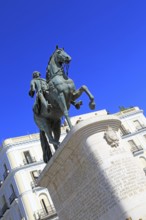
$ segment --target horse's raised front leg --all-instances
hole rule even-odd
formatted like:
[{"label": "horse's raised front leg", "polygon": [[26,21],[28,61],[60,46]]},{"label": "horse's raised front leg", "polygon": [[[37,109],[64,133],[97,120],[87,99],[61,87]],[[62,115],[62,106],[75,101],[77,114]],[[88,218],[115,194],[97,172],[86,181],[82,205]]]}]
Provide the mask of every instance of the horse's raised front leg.
[{"label": "horse's raised front leg", "polygon": [[74,91],[72,99],[75,100],[81,96],[84,91],[88,96],[90,100],[89,106],[91,110],[92,108],[92,110],[95,109],[95,104],[94,97],[89,90],[87,86],[83,85],[84,86],[80,86],[82,87],[78,89],[79,90]]}]

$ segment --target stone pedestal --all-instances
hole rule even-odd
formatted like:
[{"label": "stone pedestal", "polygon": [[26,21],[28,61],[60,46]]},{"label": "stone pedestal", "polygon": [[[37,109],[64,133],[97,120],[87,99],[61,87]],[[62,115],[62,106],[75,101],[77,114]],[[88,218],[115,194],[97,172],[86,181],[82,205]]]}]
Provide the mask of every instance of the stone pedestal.
[{"label": "stone pedestal", "polygon": [[50,193],[60,220],[127,220],[125,219],[134,220],[146,220],[146,178],[143,171],[139,167],[128,146],[120,137],[118,130],[121,122],[116,117],[108,115],[109,116],[101,116],[98,118],[80,122],[78,125],[74,126],[62,143],[60,147],[56,152],[44,169],[40,176],[39,185],[43,187],[47,187]]}]

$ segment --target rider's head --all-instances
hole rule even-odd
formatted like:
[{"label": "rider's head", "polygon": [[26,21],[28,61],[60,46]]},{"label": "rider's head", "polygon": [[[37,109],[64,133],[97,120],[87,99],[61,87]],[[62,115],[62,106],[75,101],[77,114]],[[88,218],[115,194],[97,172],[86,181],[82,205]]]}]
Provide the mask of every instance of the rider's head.
[{"label": "rider's head", "polygon": [[40,72],[36,71],[34,71],[33,74],[33,78],[37,78],[41,75]]}]

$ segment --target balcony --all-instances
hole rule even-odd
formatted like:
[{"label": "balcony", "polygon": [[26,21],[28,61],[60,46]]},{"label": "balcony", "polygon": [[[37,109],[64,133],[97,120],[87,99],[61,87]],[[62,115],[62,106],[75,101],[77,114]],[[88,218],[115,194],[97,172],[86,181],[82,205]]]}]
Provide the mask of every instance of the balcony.
[{"label": "balcony", "polygon": [[57,214],[55,208],[50,209],[50,207],[46,208],[48,209],[44,209],[38,210],[38,218],[39,216],[38,220],[48,220],[54,218],[52,217],[57,217]]},{"label": "balcony", "polygon": [[9,170],[5,170],[5,171],[3,175],[4,181],[6,179],[9,173]]},{"label": "balcony", "polygon": [[31,182],[31,185],[32,189],[36,187],[37,187],[37,182],[35,180]]},{"label": "balcony", "polygon": [[10,205],[11,204],[12,204],[13,201],[17,198],[15,192],[13,192],[9,198]]},{"label": "balcony", "polygon": [[128,130],[125,129],[121,129],[121,136],[123,137],[129,134],[131,134],[131,132],[127,129]]},{"label": "balcony", "polygon": [[24,166],[25,165],[35,163],[36,161],[35,157],[30,157],[30,158],[26,160],[27,159],[23,159]]},{"label": "balcony", "polygon": [[146,125],[142,124],[136,127],[137,132],[138,131],[146,128]]},{"label": "balcony", "polygon": [[2,217],[7,210],[8,209],[10,208],[8,207],[7,203],[5,203],[2,208],[1,211],[1,213]]},{"label": "balcony", "polygon": [[134,156],[136,156],[144,152],[143,148],[139,145],[140,146],[134,146],[131,148],[131,152],[132,152]]}]

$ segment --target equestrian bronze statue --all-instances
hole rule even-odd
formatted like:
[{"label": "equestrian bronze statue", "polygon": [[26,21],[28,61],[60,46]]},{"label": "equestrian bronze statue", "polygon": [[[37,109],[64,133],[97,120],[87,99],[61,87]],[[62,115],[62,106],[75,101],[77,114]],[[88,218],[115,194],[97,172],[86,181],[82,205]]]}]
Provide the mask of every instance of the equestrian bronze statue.
[{"label": "equestrian bronze statue", "polygon": [[64,116],[70,129],[72,128],[71,121],[69,115],[70,104],[74,105],[78,110],[82,104],[82,101],[76,101],[82,94],[84,92],[87,94],[90,100],[89,105],[90,109],[95,109],[94,97],[85,85],[81,86],[82,87],[76,90],[75,85],[72,79],[70,79],[64,70],[64,66],[65,64],[69,65],[71,58],[64,50],[65,49],[56,47],[56,49],[50,58],[46,70],[46,79],[41,78],[38,71],[33,72],[33,80],[32,78],[29,94],[32,98],[36,94],[35,102],[33,107],[34,117],[35,122],[40,130],[40,138],[43,154],[43,160],[47,163],[52,156],[52,153],[49,144],[53,144],[56,151],[58,149],[61,132],[61,120],[62,116]]}]

